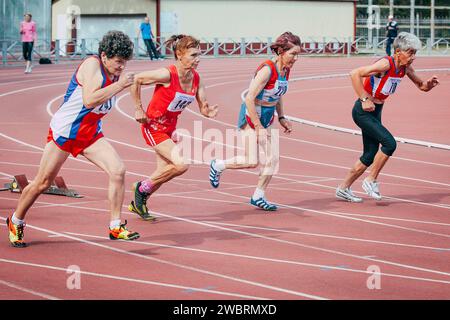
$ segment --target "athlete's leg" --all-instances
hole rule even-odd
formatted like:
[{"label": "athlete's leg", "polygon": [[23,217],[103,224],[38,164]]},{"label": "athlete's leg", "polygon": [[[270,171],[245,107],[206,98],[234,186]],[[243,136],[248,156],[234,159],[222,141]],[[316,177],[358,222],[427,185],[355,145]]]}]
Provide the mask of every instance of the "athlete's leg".
[{"label": "athlete's leg", "polygon": [[238,169],[257,168],[259,159],[258,150],[258,141],[255,130],[252,129],[249,125],[245,125],[245,127],[241,129],[240,134],[241,134],[243,149],[243,156],[242,154],[232,158],[224,160],[224,165],[225,169]]},{"label": "athlete's leg", "polygon": [[111,216],[111,221],[120,220],[124,196],[124,188],[125,166],[115,149],[112,146],[105,138],[101,138],[95,142],[83,151],[83,155],[90,161],[107,173],[109,177],[108,198],[110,202]]},{"label": "athlete's leg", "polygon": [[258,181],[258,188],[262,190],[266,189],[273,175],[278,168],[279,160],[279,143],[278,134],[274,135],[275,131],[268,127],[268,136],[262,139],[258,142],[259,148],[262,149],[265,155],[265,161],[264,165],[261,169]]},{"label": "athlete's leg", "polygon": [[350,170],[344,180],[339,186],[340,189],[345,189],[350,187],[366,170],[372,163],[375,156],[378,150],[379,146],[378,141],[369,136],[363,131],[362,135],[363,145],[363,153]]},{"label": "athlete's leg", "polygon": [[268,130],[268,134],[266,137],[262,137],[258,140],[258,144],[259,148],[263,150],[265,157],[264,162],[259,175],[257,188],[256,188],[252,197],[250,203],[264,210],[269,211],[273,211],[277,210],[277,206],[266,201],[265,192],[268,185],[271,180],[273,175],[278,168],[279,159],[278,146],[278,136],[275,131],[269,128]]},{"label": "athlete's leg", "polygon": [[82,152],[83,155],[90,161],[107,173],[109,177],[108,198],[110,202],[111,216],[110,214],[109,236],[111,240],[123,239],[124,240],[135,240],[140,237],[139,233],[130,231],[126,227],[126,223],[121,223],[121,213],[124,197],[124,189],[125,167],[120,157],[110,143],[104,138],[100,138]]},{"label": "athlete's leg", "polygon": [[157,155],[157,168],[152,174],[150,178],[152,182],[153,186],[158,187],[164,183],[169,181],[174,178],[184,173],[188,170],[189,166],[183,158],[180,153],[179,147],[175,144],[173,140],[168,139],[153,147]]},{"label": "athlete's leg", "polygon": [[68,157],[70,153],[60,150],[53,141],[49,141],[45,147],[40,163],[39,169],[37,174],[33,181],[32,181],[25,187],[20,196],[18,204],[14,215],[16,219],[24,220],[27,212],[34,202],[35,202],[39,195],[49,188],[57,175],[61,167]]}]

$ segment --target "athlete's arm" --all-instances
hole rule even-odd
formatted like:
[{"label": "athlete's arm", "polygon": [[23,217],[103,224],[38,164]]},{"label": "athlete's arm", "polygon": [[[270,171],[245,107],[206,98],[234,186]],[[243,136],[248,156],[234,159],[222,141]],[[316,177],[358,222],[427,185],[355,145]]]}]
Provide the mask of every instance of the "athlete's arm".
[{"label": "athlete's arm", "polygon": [[[355,92],[360,99],[363,99],[367,97],[372,98],[364,89],[363,78],[373,75],[383,73],[389,70],[390,66],[388,59],[382,59],[371,65],[364,66],[354,69],[350,72],[351,79],[353,88]],[[366,111],[370,112],[375,110],[375,107],[372,101],[370,99],[362,102],[362,108]]]},{"label": "athlete's arm", "polygon": [[165,68],[155,70],[147,71],[136,74],[134,78],[134,82],[130,88],[130,92],[135,108],[135,120],[141,123],[146,123],[148,120],[145,111],[143,110],[141,96],[141,85],[162,84],[170,84],[170,74],[169,70]]},{"label": "athlete's arm", "polygon": [[390,67],[389,61],[386,59],[382,59],[371,65],[364,66],[354,69],[350,72],[351,79],[354,90],[359,98],[363,98],[369,95],[365,91],[363,85],[363,78],[373,75],[386,72]]},{"label": "athlete's arm", "polygon": [[104,88],[101,88],[103,79],[98,60],[95,58],[89,58],[82,63],[77,73],[77,78],[82,86],[83,103],[86,108],[91,109],[103,104],[126,87],[130,86],[133,80],[133,73],[128,73],[120,77],[120,80]]},{"label": "athlete's arm", "polygon": [[255,104],[255,100],[257,96],[263,89],[270,78],[270,68],[267,66],[265,66],[259,70],[256,75],[252,80],[249,87],[249,90],[245,98],[246,106],[251,120],[254,125],[256,130],[263,128],[256,110]]},{"label": "athlete's arm", "polygon": [[213,118],[217,115],[218,111],[218,105],[216,104],[212,106],[210,106],[206,98],[206,92],[202,81],[200,78],[199,87],[199,88],[197,92],[196,99],[198,103],[201,114],[209,118]]},{"label": "athlete's arm", "polygon": [[170,84],[170,74],[169,70],[165,68],[155,70],[147,71],[136,74],[134,78],[134,82],[131,86],[130,90],[132,98],[136,106],[142,106],[141,95],[141,85],[161,84],[165,85]]},{"label": "athlete's arm", "polygon": [[439,80],[438,80],[437,76],[433,75],[431,78],[426,81],[423,81],[416,73],[412,66],[408,66],[406,72],[407,75],[415,85],[421,90],[426,92],[431,90],[433,88],[439,84]]},{"label": "athlete's arm", "polygon": [[292,126],[289,120],[285,118],[284,113],[284,109],[283,98],[281,97],[276,106],[276,110],[277,112],[280,125],[284,128],[284,132],[286,133],[290,133],[292,130]]}]

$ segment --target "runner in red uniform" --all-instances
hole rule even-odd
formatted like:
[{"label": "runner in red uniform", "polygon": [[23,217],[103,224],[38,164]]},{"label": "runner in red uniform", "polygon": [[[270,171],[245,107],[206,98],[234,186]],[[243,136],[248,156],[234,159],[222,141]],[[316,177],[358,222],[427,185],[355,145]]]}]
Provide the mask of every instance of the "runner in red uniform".
[{"label": "runner in red uniform", "polygon": [[352,70],[350,74],[354,90],[358,98],[355,103],[352,112],[353,121],[362,129],[363,151],[361,156],[348,173],[344,180],[337,188],[335,193],[337,198],[351,202],[362,202],[362,198],[355,196],[350,187],[365,171],[369,167],[371,167],[370,174],[363,181],[362,187],[369,196],[377,200],[382,199],[377,178],[380,172],[390,157],[396,149],[396,140],[386,127],[382,123],[381,118],[383,106],[386,99],[395,92],[405,74],[420,90],[427,92],[440,83],[435,75],[427,80],[421,79],[416,73],[412,65],[415,59],[415,54],[421,47],[421,41],[413,34],[401,32],[394,41],[394,55],[384,57],[373,64]]},{"label": "runner in red uniform", "polygon": [[13,247],[25,247],[24,236],[25,217],[28,211],[40,194],[49,188],[63,164],[71,154],[75,157],[80,154],[107,173],[109,177],[108,197],[110,201],[111,212],[110,216],[109,235],[111,240],[134,240],[139,238],[139,233],[128,230],[125,223],[121,223],[121,212],[124,196],[124,186],[125,166],[116,151],[103,136],[101,120],[114,107],[116,95],[133,83],[134,77],[133,73],[122,74],[127,62],[132,56],[133,44],[127,35],[119,31],[109,31],[99,44],[98,56],[88,58],[83,61],[73,75],[68,87],[62,104],[51,120],[47,142],[41,160],[39,170],[35,178],[22,192],[15,211],[6,221],[9,232],[9,241]]},{"label": "runner in red uniform", "polygon": [[[183,159],[172,137],[176,127],[178,117],[187,106],[195,100],[197,100],[201,114],[209,118],[214,118],[218,111],[218,105],[210,106],[207,101],[204,87],[199,75],[196,70],[200,60],[199,41],[191,36],[181,35],[174,35],[166,42],[166,46],[171,46],[175,56],[176,62],[168,67],[156,70],[144,72],[136,75],[134,83],[131,87],[131,93],[136,109],[135,119],[141,123],[141,130],[146,143],[156,151],[157,167],[149,179],[137,182],[133,186],[135,198],[129,206],[129,210],[138,214],[145,220],[154,219],[149,213],[146,203],[149,196],[159,188],[162,184],[187,171],[188,166]],[[142,85],[150,85],[155,84],[155,91],[145,113],[143,109],[140,94]]]}]

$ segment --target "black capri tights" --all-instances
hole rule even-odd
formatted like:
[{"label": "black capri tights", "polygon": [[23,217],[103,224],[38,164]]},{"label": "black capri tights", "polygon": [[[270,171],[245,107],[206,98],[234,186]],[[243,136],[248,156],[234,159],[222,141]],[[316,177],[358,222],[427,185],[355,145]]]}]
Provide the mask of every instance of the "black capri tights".
[{"label": "black capri tights", "polygon": [[388,156],[392,156],[392,155],[396,149],[397,144],[391,133],[382,125],[381,118],[383,104],[375,104],[375,110],[372,112],[367,112],[362,109],[362,102],[358,99],[355,103],[352,112],[353,121],[362,129],[362,135],[364,151],[360,159],[361,162],[368,167],[372,164],[381,143],[381,151]]},{"label": "black capri tights", "polygon": [[24,60],[29,61],[33,60],[32,59],[32,54],[34,42],[24,42],[22,43],[23,47],[23,54]]}]

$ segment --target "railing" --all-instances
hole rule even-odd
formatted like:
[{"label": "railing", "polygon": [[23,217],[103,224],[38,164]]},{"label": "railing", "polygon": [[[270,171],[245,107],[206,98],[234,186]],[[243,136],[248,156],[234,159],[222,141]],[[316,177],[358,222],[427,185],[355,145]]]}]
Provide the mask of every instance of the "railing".
[{"label": "railing", "polygon": [[[370,39],[366,37],[357,37],[352,43],[355,48],[357,48],[357,53],[361,53],[378,55],[385,51],[387,39],[385,37],[380,42],[375,36],[370,42]],[[450,44],[450,39],[444,38],[437,39],[432,43],[430,38],[420,38],[422,45],[422,50],[417,54],[434,55],[432,54],[446,55],[450,54],[449,46]]]},{"label": "railing", "polygon": [[[352,37],[342,38],[333,37],[320,39],[308,37],[302,39],[301,54],[306,55],[337,55],[366,54],[381,55],[385,50],[387,38],[370,38],[362,36],[354,39]],[[226,56],[271,55],[271,50],[272,38],[243,38],[238,40],[230,38],[215,38],[211,39],[201,38],[200,48],[203,56],[211,56],[215,57]],[[97,54],[99,39],[93,38],[91,39],[58,40],[52,41],[38,40],[33,49],[33,56],[34,60],[44,57],[51,59],[55,63],[62,61],[80,60],[87,56]],[[0,40],[2,66],[13,65],[23,61],[22,52],[22,43],[16,40]],[[432,43],[429,38],[421,38],[423,49],[420,54],[449,54],[450,39],[446,38],[437,39]],[[139,39],[134,38],[134,59],[147,59],[147,49]],[[172,50],[164,45],[165,37],[155,39],[155,46],[162,56],[172,55]]]}]

